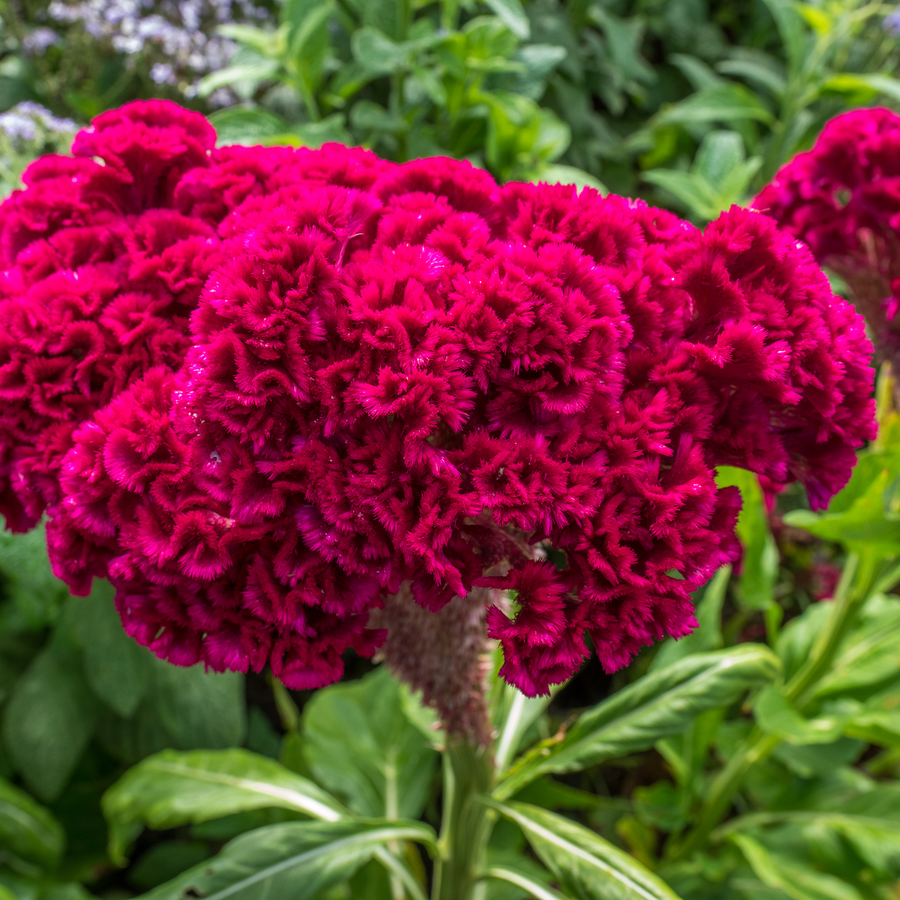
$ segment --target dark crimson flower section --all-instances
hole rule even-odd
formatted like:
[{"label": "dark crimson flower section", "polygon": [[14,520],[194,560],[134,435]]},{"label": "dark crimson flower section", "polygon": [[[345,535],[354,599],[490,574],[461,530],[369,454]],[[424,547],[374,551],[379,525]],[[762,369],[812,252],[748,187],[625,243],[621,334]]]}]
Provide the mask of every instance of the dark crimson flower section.
[{"label": "dark crimson flower section", "polygon": [[[703,233],[669,213],[587,189],[495,182],[467,163],[435,158],[397,165],[334,144],[318,149],[208,147],[204,122],[166,103],[107,114],[75,145],[107,162],[100,180],[87,160],[36,163],[27,188],[2,207],[6,223],[27,213],[29,226],[4,226],[6,304],[0,313],[18,337],[4,345],[6,515],[25,528],[46,509],[54,570],[81,594],[96,575],[112,579],[125,628],[140,642],[174,663],[257,671],[267,664],[291,688],[319,687],[340,677],[344,649],[371,654],[386,638],[368,616],[401,589],[433,613],[478,587],[515,590],[515,615],[489,609],[488,632],[504,646],[504,677],[530,695],[574,674],[592,643],[607,670],[616,670],[648,642],[695,628],[690,593],[740,550],[733,533],[740,495],[715,485],[715,465],[743,465],[778,485],[801,479],[817,507],[847,481],[858,445],[873,434],[871,349],[857,314],[833,293],[809,253],[762,215],[733,208]],[[101,229],[82,242],[92,253],[69,251],[85,228]],[[153,186],[132,177],[137,160],[155,179]]]},{"label": "dark crimson flower section", "polygon": [[829,121],[812,150],[797,155],[756,198],[753,206],[775,218],[779,226],[806,243],[819,263],[830,267],[846,281],[856,303],[870,325],[879,358],[892,362],[896,371],[900,365],[900,179],[900,116],[886,108],[852,110]]}]

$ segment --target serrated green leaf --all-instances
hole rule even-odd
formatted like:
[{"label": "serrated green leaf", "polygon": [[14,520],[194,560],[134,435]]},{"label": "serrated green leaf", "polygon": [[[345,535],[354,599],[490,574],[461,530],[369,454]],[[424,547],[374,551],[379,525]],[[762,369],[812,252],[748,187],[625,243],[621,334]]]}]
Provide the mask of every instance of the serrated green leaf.
[{"label": "serrated green leaf", "polygon": [[132,715],[141,701],[149,683],[151,659],[150,654],[125,633],[114,603],[115,591],[107,581],[95,578],[93,590],[88,597],[71,597],[66,604],[65,617],[82,650],[85,676],[94,693],[118,714],[126,717]]},{"label": "serrated green leaf", "polygon": [[28,785],[40,798],[48,802],[57,798],[67,783],[93,732],[101,706],[88,686],[77,660],[51,645],[38,656],[16,683],[5,711],[3,723],[3,734],[9,757]]},{"label": "serrated green leaf", "polygon": [[587,900],[678,900],[677,895],[660,879],[641,865],[632,857],[581,825],[539,807],[521,803],[501,804],[492,802],[490,806],[521,828],[536,854],[559,880],[564,888]]},{"label": "serrated green leaf", "polygon": [[404,700],[398,683],[386,666],[358,681],[335,685],[318,692],[306,705],[303,719],[304,749],[311,770],[317,780],[344,800],[354,812],[365,816],[414,817],[422,812],[438,757],[424,734],[410,721],[403,708],[412,698]]},{"label": "serrated green leaf", "polygon": [[158,830],[208,821],[219,817],[249,810],[275,807],[294,810],[320,819],[335,821],[343,814],[337,801],[310,781],[292,772],[277,762],[242,749],[230,749],[219,751],[200,750],[184,753],[168,750],[144,760],[132,768],[103,795],[103,809],[110,826],[110,856],[119,864],[124,864],[125,853],[144,825]]},{"label": "serrated green leaf", "polygon": [[648,674],[582,715],[561,738],[542,743],[515,763],[493,795],[498,799],[505,799],[542,774],[575,771],[596,763],[648,748],[661,738],[682,732],[700,712],[732,703],[748,689],[773,681],[780,671],[779,659],[767,648],[757,644],[743,644],[735,647],[711,653],[696,654]]},{"label": "serrated green leaf", "polygon": [[9,854],[15,859],[35,864],[45,869],[52,869],[58,864],[64,850],[65,834],[62,827],[49,810],[39,804],[28,794],[0,777],[0,853]]},{"label": "serrated green leaf", "polygon": [[384,845],[394,841],[418,841],[434,848],[434,835],[429,826],[414,822],[365,821],[348,820],[337,822],[306,822],[286,823],[260,828],[239,837],[227,844],[220,854],[144,896],[145,900],[183,900],[187,896],[203,897],[207,900],[257,900],[262,897],[284,897],[293,900],[310,900],[329,887],[349,878]]}]

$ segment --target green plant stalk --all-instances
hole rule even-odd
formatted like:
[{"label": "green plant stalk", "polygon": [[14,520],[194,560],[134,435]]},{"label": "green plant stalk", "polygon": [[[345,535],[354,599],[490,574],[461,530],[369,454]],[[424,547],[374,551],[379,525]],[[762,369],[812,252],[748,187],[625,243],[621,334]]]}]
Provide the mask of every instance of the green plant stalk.
[{"label": "green plant stalk", "polygon": [[[840,644],[855,618],[855,614],[862,600],[866,597],[873,578],[874,562],[870,554],[865,554],[860,567],[860,557],[853,553],[848,558],[833,601],[833,608],[825,627],[814,645],[809,659],[785,687],[784,694],[801,709],[810,698],[812,690],[820,678],[827,673]],[[765,733],[760,727],[754,726],[753,730],[712,784],[694,829],[680,842],[672,846],[668,854],[668,862],[681,859],[701,848],[727,812],[748,771],[756,764],[765,760],[780,743],[780,738]],[[855,577],[859,569],[860,579]]]},{"label": "green plant stalk", "polygon": [[492,824],[492,812],[475,798],[490,793],[493,779],[493,760],[490,748],[476,747],[459,737],[448,736],[448,745],[444,755],[444,776],[443,815],[439,842],[440,858],[436,861],[432,895],[432,900],[478,900],[483,892],[483,884],[478,883],[485,866],[486,848]]}]

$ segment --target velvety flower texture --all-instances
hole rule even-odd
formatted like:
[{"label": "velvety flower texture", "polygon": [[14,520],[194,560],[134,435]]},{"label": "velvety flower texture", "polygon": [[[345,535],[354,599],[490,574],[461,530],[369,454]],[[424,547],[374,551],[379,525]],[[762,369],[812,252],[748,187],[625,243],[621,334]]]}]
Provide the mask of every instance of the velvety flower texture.
[{"label": "velvety flower texture", "polygon": [[[475,591],[515,590],[513,617],[495,606],[487,611],[487,631],[504,646],[504,677],[530,695],[574,674],[592,643],[607,671],[620,667],[648,642],[695,627],[689,593],[739,551],[733,529],[740,502],[736,489],[716,489],[715,465],[744,465],[778,485],[800,479],[818,508],[848,480],[856,447],[873,434],[871,350],[856,312],[832,293],[809,253],[764,216],[734,208],[702,233],[676,217],[638,202],[558,185],[498,184],[468,163],[434,158],[396,165],[346,147],[196,150],[200,125],[169,104],[141,120],[139,142],[154,158],[155,185],[129,180],[128,106],[75,144],[107,161],[102,181],[86,159],[38,163],[28,188],[2,208],[7,221],[27,210],[29,232],[15,225],[3,229],[9,291],[3,318],[35,333],[3,351],[18,368],[4,383],[17,412],[3,429],[9,472],[33,471],[33,445],[58,426],[54,455],[40,454],[54,570],[81,594],[97,575],[111,578],[125,627],[137,640],[172,662],[257,672],[266,665],[290,688],[316,688],[340,677],[345,648],[369,655],[382,645],[402,597],[434,614]],[[96,328],[118,363],[127,333],[138,356],[119,381],[79,375],[87,353],[64,335]],[[99,258],[64,257],[56,234],[107,223],[110,237],[88,242]],[[169,356],[152,355],[159,328],[141,317],[157,317],[182,340]],[[460,613],[467,648],[480,622],[477,605]],[[67,373],[66,389],[53,393],[55,365]],[[401,611],[406,635],[416,618]],[[8,494],[21,498],[18,473]]]},{"label": "velvety flower texture", "polygon": [[894,371],[900,371],[900,186],[900,116],[885,108],[857,109],[834,118],[826,126],[812,150],[800,154],[778,172],[770,185],[761,192],[752,205],[775,218],[780,226],[805,242],[818,262],[835,270],[847,282],[856,303],[870,325],[879,358],[893,363]]}]

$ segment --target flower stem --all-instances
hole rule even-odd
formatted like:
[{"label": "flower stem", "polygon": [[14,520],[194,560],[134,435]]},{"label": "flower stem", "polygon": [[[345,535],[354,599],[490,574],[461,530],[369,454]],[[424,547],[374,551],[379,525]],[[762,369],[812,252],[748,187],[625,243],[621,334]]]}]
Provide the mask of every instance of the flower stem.
[{"label": "flower stem", "polygon": [[493,766],[492,754],[488,748],[476,746],[450,734],[444,758],[444,781],[443,816],[439,846],[441,855],[436,865],[432,894],[433,900],[477,900],[481,887],[478,882],[485,864],[486,847],[492,824],[492,814],[488,808],[474,799],[479,795],[489,793],[492,784]]}]

